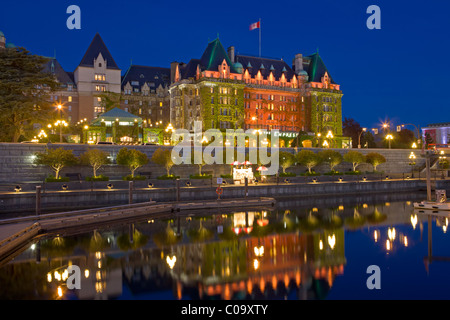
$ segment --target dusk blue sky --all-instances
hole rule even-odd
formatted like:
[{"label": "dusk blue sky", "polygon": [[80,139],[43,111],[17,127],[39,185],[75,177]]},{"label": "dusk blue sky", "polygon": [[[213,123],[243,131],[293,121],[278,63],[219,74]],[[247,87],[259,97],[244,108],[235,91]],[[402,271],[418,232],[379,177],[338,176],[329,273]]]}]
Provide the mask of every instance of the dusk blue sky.
[{"label": "dusk blue sky", "polygon": [[[258,55],[258,30],[249,31],[249,25],[262,19],[262,56],[281,58],[291,63],[295,54],[311,55],[318,49],[331,75],[343,90],[343,116],[353,118],[365,126],[378,127],[382,120],[390,118],[394,124],[413,123],[422,126],[438,122],[450,122],[448,103],[450,31],[450,2],[441,0],[419,1],[394,0],[386,1],[377,0],[263,1],[88,1],[35,1],[3,1],[0,8],[0,29],[5,34],[7,41],[26,48],[37,55],[56,56],[66,71],[75,71],[96,32],[99,32],[120,68],[125,72],[132,60],[133,64],[166,67],[173,61],[187,62],[192,58],[200,58],[209,41],[219,37],[225,48],[234,45],[238,53]],[[370,30],[366,27],[367,9],[372,3],[381,7],[381,30]],[[73,3],[81,7],[81,30],[68,30],[66,8]]]}]

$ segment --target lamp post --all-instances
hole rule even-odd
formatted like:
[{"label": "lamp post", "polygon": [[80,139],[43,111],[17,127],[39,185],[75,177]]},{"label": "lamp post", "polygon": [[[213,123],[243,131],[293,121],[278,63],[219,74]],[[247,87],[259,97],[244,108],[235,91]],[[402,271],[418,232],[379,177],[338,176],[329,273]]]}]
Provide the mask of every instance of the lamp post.
[{"label": "lamp post", "polygon": [[442,169],[442,173],[441,178],[444,179],[445,179],[444,170],[445,169],[441,167],[446,167],[448,168],[447,160],[443,150],[441,150],[440,153],[439,160],[439,164]]},{"label": "lamp post", "polygon": [[63,126],[66,127],[68,126],[68,123],[63,120],[58,120],[55,124],[55,126],[59,126],[60,128],[60,143],[62,143],[63,142],[62,137],[62,128]]},{"label": "lamp post", "polygon": [[321,132],[317,133],[317,147],[321,146],[320,145],[321,133],[319,133]]},{"label": "lamp post", "polygon": [[[413,126],[414,126],[415,129],[417,133],[417,142],[419,145],[423,142],[422,141],[419,128],[417,125],[408,123],[406,124],[402,124],[401,127],[404,127],[408,125]],[[417,147],[416,143],[414,141],[412,148],[417,148]],[[414,146],[415,144],[416,146]]]},{"label": "lamp post", "polygon": [[393,138],[394,138],[392,134],[387,134],[389,135],[386,135],[385,139],[388,140],[389,144],[389,149],[391,149],[391,140],[393,140]]},{"label": "lamp post", "polygon": [[331,145],[333,148],[334,146],[334,140],[333,142],[334,136],[331,130],[329,130],[326,136],[327,139],[330,139]]},{"label": "lamp post", "polygon": [[358,149],[362,148],[361,147],[361,137],[363,133],[367,131],[367,128],[362,128],[362,130],[359,135],[358,140]]},{"label": "lamp post", "polygon": [[166,133],[169,133],[170,131],[170,145],[172,145],[172,135],[174,131],[174,129],[171,123],[169,123],[169,124],[165,130]]},{"label": "lamp post", "polygon": [[410,156],[409,157],[410,161],[409,165],[411,166],[411,178],[414,178],[414,167],[416,163],[415,162],[416,157],[414,153],[415,152],[411,152]]}]

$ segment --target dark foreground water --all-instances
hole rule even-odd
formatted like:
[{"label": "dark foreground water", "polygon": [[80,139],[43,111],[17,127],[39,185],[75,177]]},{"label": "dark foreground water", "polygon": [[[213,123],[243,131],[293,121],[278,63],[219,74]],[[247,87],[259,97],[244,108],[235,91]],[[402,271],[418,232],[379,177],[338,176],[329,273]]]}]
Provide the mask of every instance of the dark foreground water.
[{"label": "dark foreground water", "polygon": [[[448,219],[446,214],[438,213],[431,215],[413,211],[413,201],[423,200],[424,194],[385,195],[335,198],[327,197],[308,199],[280,199],[276,209],[262,209],[237,212],[199,212],[193,215],[146,221],[127,225],[116,225],[96,230],[77,230],[69,234],[49,235],[31,243],[25,251],[0,268],[0,299],[147,299],[151,300],[192,299],[450,299],[450,236],[447,232]],[[80,268],[80,290],[70,290],[67,286],[68,268],[71,264]],[[368,266],[377,266],[380,272],[368,272]],[[369,285],[379,285],[379,289],[369,289],[367,285],[369,276]]]}]

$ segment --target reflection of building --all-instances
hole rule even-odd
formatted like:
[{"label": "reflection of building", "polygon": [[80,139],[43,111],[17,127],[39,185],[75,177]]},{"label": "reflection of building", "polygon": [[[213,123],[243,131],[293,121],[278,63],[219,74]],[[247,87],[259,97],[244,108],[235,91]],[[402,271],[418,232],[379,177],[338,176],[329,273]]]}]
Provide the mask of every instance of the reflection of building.
[{"label": "reflection of building", "polygon": [[[200,298],[204,298],[216,296],[224,299],[257,297],[262,298],[275,294],[293,295],[297,298],[325,298],[314,291],[310,284],[315,283],[327,291],[332,286],[335,276],[343,273],[343,267],[345,263],[344,240],[344,230],[340,229],[330,233],[326,232],[318,234],[302,235],[296,233],[272,235],[259,238],[254,237],[240,240],[218,242],[207,244],[196,245],[202,253],[197,272],[188,271],[183,263],[174,267],[173,274],[177,281],[178,298],[181,298],[182,292],[188,292],[192,286],[198,289]],[[178,257],[183,261],[189,261],[189,257]],[[263,248],[263,254],[255,248]]]}]

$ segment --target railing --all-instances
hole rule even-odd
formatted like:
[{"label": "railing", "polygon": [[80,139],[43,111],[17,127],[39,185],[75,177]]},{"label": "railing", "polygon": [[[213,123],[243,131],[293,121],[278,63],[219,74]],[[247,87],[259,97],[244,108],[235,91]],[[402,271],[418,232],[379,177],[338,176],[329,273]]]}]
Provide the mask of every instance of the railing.
[{"label": "railing", "polygon": [[12,242],[17,239],[33,231],[39,231],[40,229],[40,224],[38,223],[34,223],[34,224],[20,231],[5,239],[1,241],[0,242],[0,249],[4,248],[4,247]]}]

